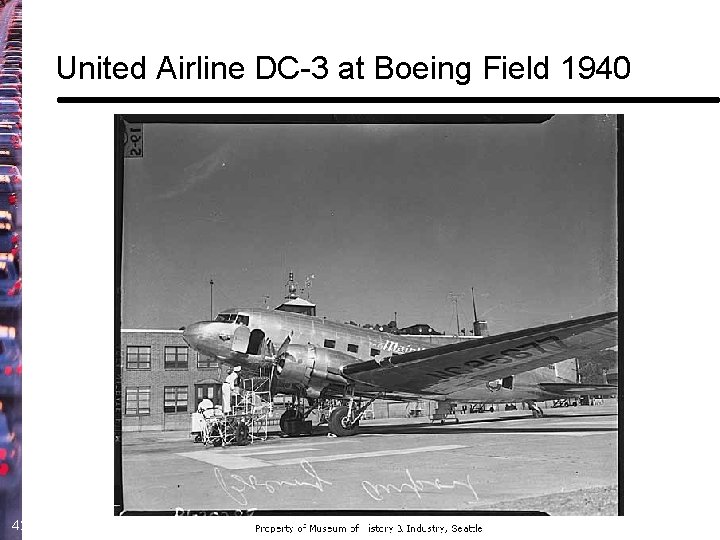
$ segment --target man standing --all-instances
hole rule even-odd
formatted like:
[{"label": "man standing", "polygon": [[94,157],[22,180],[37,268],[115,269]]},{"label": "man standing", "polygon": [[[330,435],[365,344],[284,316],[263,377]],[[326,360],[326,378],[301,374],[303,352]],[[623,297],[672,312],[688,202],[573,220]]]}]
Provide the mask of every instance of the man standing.
[{"label": "man standing", "polygon": [[241,395],[242,387],[242,381],[240,375],[241,370],[240,366],[236,366],[233,370],[235,376],[232,383],[231,392],[231,406],[240,406],[240,401],[239,396]]},{"label": "man standing", "polygon": [[222,386],[222,391],[223,413],[228,414],[231,412],[231,397],[232,391],[235,385],[235,381],[237,378],[237,374],[231,369],[227,369],[227,376]]}]

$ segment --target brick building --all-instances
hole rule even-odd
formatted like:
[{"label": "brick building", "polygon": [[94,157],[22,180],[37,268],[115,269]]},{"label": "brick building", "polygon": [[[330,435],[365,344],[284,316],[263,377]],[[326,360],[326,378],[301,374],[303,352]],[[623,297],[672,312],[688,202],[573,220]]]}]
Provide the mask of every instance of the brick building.
[{"label": "brick building", "polygon": [[200,400],[207,397],[219,404],[221,384],[226,375],[225,366],[189,348],[182,338],[182,330],[146,330],[122,329],[121,334],[122,367],[121,371],[122,393],[122,426],[125,431],[155,430],[190,430],[190,413],[195,411]]}]

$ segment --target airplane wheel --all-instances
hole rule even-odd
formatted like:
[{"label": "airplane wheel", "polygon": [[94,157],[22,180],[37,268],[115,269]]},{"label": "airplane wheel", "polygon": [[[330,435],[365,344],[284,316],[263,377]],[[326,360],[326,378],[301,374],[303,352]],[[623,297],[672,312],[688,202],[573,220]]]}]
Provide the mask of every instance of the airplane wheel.
[{"label": "airplane wheel", "polygon": [[348,411],[348,406],[341,406],[336,408],[331,412],[328,424],[330,432],[339,437],[356,435],[359,431],[359,421],[354,422],[352,425],[346,425],[345,421]]},{"label": "airplane wheel", "polygon": [[279,421],[279,425],[282,432],[287,435],[295,435],[292,433],[291,425],[292,421],[302,419],[297,409],[287,409],[281,416]]}]

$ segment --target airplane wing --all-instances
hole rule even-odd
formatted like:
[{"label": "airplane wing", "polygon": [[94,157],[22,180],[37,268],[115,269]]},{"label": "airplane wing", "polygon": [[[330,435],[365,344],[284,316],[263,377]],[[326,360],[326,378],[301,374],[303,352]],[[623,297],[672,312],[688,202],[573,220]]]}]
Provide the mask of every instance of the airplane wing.
[{"label": "airplane wing", "polygon": [[595,353],[617,345],[617,311],[513,332],[384,358],[347,365],[342,368],[343,375],[353,381],[391,392],[407,392],[416,394],[461,396],[463,390],[469,390],[483,383],[534,369],[574,357]]}]

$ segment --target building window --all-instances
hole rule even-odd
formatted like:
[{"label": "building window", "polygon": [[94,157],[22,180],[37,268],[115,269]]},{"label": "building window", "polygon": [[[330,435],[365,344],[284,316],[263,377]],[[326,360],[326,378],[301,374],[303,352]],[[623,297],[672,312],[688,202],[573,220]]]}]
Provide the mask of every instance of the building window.
[{"label": "building window", "polygon": [[372,347],[370,353],[372,358],[373,357],[380,355],[380,351],[377,349],[373,348]]},{"label": "building window", "polygon": [[199,384],[195,386],[196,390],[196,397],[195,410],[196,410],[201,401],[206,398],[212,401],[214,405],[219,405],[221,401],[220,391],[221,385],[219,384]]},{"label": "building window", "polygon": [[150,370],[151,350],[151,346],[132,346],[128,345],[126,349],[126,369],[143,369]]},{"label": "building window", "polygon": [[324,342],[324,347],[327,348],[335,348],[336,342],[335,340],[325,339]]},{"label": "building window", "polygon": [[357,353],[358,351],[358,345],[354,344],[348,344],[347,349],[348,352]]},{"label": "building window", "polygon": [[165,346],[165,369],[188,369],[188,346]]},{"label": "building window", "polygon": [[164,389],[164,412],[168,413],[183,412],[187,412],[188,396],[188,386],[166,386]]},{"label": "building window", "polygon": [[143,386],[139,387],[126,387],[126,403],[125,414],[130,416],[149,415],[150,413],[150,386]]},{"label": "building window", "polygon": [[211,368],[215,368],[219,367],[219,362],[215,359],[211,357],[204,355],[198,354],[197,359],[197,369]]}]

